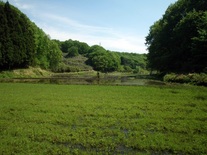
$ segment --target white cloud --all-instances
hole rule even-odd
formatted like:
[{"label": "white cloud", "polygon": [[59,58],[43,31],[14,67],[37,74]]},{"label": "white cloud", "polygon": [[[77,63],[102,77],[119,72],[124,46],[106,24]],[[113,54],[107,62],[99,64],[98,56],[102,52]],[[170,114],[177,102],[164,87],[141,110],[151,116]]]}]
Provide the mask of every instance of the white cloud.
[{"label": "white cloud", "polygon": [[112,33],[113,32],[111,28],[103,27],[94,26],[83,24],[75,20],[72,20],[72,19],[61,16],[56,15],[52,14],[44,13],[41,15],[41,18],[44,18],[44,20],[48,20],[49,18],[49,20],[54,22],[54,24],[59,25],[61,25],[62,28],[64,28],[76,30],[82,33],[90,33],[92,34],[97,33],[110,33],[108,32]]},{"label": "white cloud", "polygon": [[118,34],[120,35],[109,34],[106,36],[92,35],[89,33],[87,34],[86,32],[85,34],[81,33],[76,33],[72,31],[69,31],[61,30],[55,27],[50,26],[43,24],[42,26],[40,23],[40,26],[46,33],[50,35],[52,39],[58,39],[63,41],[66,40],[70,39],[77,40],[88,43],[90,45],[101,44],[105,49],[115,51],[124,52],[143,53],[147,53],[146,50],[146,48],[144,44],[144,38],[133,36],[124,37],[127,35],[122,34],[124,35]]},{"label": "white cloud", "polygon": [[30,15],[32,21],[34,22],[49,35],[50,35],[52,39],[58,39],[63,41],[69,39],[77,40],[88,43],[89,45],[93,45],[101,43],[104,48],[108,50],[139,53],[147,53],[146,48],[144,43],[146,39],[142,36],[135,35],[124,31],[119,31],[115,28],[90,25],[84,23],[80,21],[75,20],[68,17],[61,16],[55,13],[56,12],[52,13],[48,10],[40,10],[37,4],[31,2],[29,3],[25,2],[25,0],[11,0],[13,4],[21,10],[26,10]]},{"label": "white cloud", "polygon": [[17,7],[21,10],[23,9],[24,10],[28,10],[33,8],[34,6],[29,4],[25,4],[27,3],[20,1],[22,0],[11,0],[11,4],[15,5]]},{"label": "white cloud", "polygon": [[146,47],[142,45],[144,45],[144,44],[143,40],[138,38],[129,39],[125,38],[117,38],[119,39],[114,39],[110,41],[111,40],[106,40],[106,41],[103,46],[105,46],[105,45],[112,49],[115,49],[116,51],[125,52],[142,53],[146,53]]},{"label": "white cloud", "polygon": [[[122,32],[119,32],[108,27],[100,27],[96,26],[86,25],[74,20],[61,16],[50,14],[43,13],[40,18],[44,21],[44,23],[42,22],[38,24],[42,29],[54,39],[58,39],[63,41],[69,39],[77,40],[88,43],[89,45],[93,45],[101,43],[101,44],[105,49],[110,50],[124,52],[145,53],[147,53],[146,48],[144,42],[145,42],[145,38],[141,36],[137,36],[130,34],[126,34]],[[55,24],[50,25],[46,22],[49,21]]]}]

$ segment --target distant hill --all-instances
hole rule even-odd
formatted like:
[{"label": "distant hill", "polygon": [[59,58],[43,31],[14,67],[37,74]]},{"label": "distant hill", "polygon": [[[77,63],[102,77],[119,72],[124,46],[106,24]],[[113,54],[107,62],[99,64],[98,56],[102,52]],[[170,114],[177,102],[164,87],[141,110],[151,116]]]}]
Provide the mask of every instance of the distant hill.
[{"label": "distant hill", "polygon": [[[147,67],[147,58],[146,54],[127,53],[119,52],[109,51],[98,45],[91,46],[91,47],[86,43],[75,40],[69,39],[70,40],[63,41],[55,40],[59,47],[63,53],[63,61],[61,66],[63,66],[59,68],[59,71],[71,71],[71,67],[73,71],[78,70],[85,70],[92,69],[101,71],[106,72],[114,71],[129,72],[133,72],[140,73],[147,72],[146,65]],[[80,60],[81,57],[82,63],[78,62],[75,62]],[[90,66],[92,67],[87,67],[85,66]]]}]

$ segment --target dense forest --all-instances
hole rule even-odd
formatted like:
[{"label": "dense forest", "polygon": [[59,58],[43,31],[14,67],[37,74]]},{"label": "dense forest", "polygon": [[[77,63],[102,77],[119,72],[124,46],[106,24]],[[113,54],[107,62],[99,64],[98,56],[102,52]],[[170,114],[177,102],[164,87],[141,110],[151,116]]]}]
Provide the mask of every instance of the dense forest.
[{"label": "dense forest", "polygon": [[159,71],[163,73],[167,73],[171,72],[178,73],[207,72],[207,0],[178,0],[177,2],[169,6],[166,11],[162,18],[157,21],[150,27],[150,31],[146,39],[146,44],[148,47],[148,68]]},{"label": "dense forest", "polygon": [[[85,70],[89,69],[93,69],[97,71],[105,72],[120,71],[133,71],[146,70],[146,54],[142,54],[122,53],[109,51],[100,46],[96,45],[90,47],[87,43],[82,42],[70,39],[65,41],[53,40],[32,22],[28,18],[28,17],[15,7],[9,4],[9,2],[4,3],[0,1],[0,44],[0,70],[9,70],[19,68],[26,68],[30,66],[40,67],[44,69],[51,70],[57,72],[65,72]],[[78,56],[79,63],[75,63],[75,66],[71,65],[70,61],[75,61]],[[90,66],[92,67],[85,67]]]}]

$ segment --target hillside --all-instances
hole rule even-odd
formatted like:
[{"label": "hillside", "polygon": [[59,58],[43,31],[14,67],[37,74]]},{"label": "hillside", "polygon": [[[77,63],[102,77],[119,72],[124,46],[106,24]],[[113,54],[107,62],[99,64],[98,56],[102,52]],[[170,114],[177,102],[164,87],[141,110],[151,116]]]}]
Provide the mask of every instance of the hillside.
[{"label": "hillside", "polygon": [[63,53],[63,58],[62,63],[61,63],[58,71],[56,72],[72,72],[85,71],[89,71],[94,69],[90,66],[86,64],[87,58],[81,55],[76,56],[71,58],[72,57],[67,57],[67,54],[65,53]]},{"label": "hillside", "polygon": [[146,54],[126,53],[128,52],[124,53],[119,52],[109,51],[98,45],[89,46],[88,44],[76,40],[68,39],[70,40],[63,41],[55,40],[55,41],[59,46],[61,50],[63,53],[63,60],[59,69],[59,71],[82,71],[89,70],[93,69],[98,71],[107,72],[115,71],[128,72],[144,73],[148,72],[146,69],[147,63],[147,59]]}]

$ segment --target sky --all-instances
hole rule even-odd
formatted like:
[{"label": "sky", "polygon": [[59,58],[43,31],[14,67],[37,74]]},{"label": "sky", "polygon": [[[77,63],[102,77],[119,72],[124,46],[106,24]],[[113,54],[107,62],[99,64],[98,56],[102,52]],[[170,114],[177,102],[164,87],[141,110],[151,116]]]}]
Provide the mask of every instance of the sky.
[{"label": "sky", "polygon": [[85,42],[89,45],[101,45],[107,50],[123,52],[138,53],[147,53],[147,48],[145,45],[145,38],[149,32],[149,28],[153,25],[155,21],[159,20],[165,12],[168,6],[176,2],[176,0],[9,0],[9,3],[15,6],[25,14],[40,28],[53,39],[57,39],[63,41],[70,39]]}]

